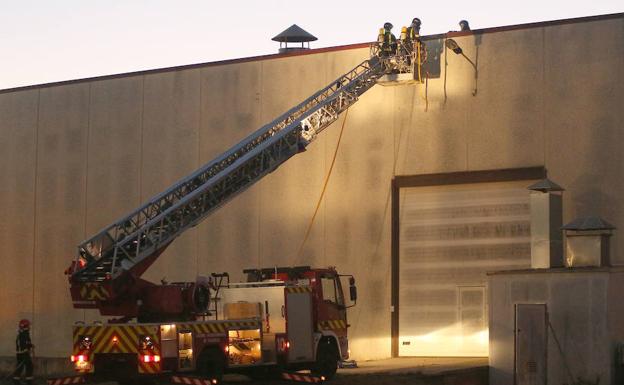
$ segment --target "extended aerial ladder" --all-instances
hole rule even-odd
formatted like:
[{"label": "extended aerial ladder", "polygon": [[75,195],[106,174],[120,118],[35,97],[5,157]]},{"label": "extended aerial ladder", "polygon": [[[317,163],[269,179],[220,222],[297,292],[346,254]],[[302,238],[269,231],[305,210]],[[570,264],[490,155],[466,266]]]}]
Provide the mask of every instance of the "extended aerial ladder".
[{"label": "extended aerial ladder", "polygon": [[294,155],[305,150],[321,131],[337,120],[340,114],[356,102],[360,96],[376,84],[378,79],[392,69],[391,59],[374,56],[357,66],[282,115],[265,125],[213,160],[181,180],[128,215],[113,223],[79,245],[77,257],[68,270],[72,299],[75,308],[98,308],[103,315],[121,316],[127,319],[144,315],[143,319],[190,319],[191,313],[206,311],[208,290],[194,283],[158,285],[139,278],[174,239],[279,166]]}]

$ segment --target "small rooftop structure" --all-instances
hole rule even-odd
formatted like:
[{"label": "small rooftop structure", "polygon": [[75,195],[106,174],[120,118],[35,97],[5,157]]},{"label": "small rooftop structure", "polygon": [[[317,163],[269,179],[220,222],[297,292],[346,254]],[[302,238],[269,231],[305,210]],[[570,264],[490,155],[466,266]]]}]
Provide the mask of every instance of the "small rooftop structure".
[{"label": "small rooftop structure", "polygon": [[614,226],[605,220],[599,217],[579,217],[562,227],[563,230],[582,231],[610,230],[614,230],[616,226]]},{"label": "small rooftop structure", "polygon": [[579,217],[562,227],[566,236],[566,248],[565,267],[592,266],[610,266],[610,244],[609,239],[616,227],[600,217]]},{"label": "small rooftop structure", "polygon": [[545,178],[535,183],[528,187],[527,188],[528,190],[545,192],[564,191],[564,188],[563,188],[554,182],[547,178]]},{"label": "small rooftop structure", "polygon": [[[295,24],[294,24],[271,39],[274,41],[280,42],[280,46],[279,53],[284,53],[292,51],[310,49],[309,42],[319,40],[311,34]],[[301,46],[289,46],[288,43],[301,43]],[[306,47],[304,43],[308,43]]]},{"label": "small rooftop structure", "polygon": [[530,191],[531,251],[531,268],[553,268],[563,266],[563,242],[561,229],[563,222],[563,201],[562,192],[565,190],[560,186],[551,180],[546,178],[539,181],[528,187]]}]

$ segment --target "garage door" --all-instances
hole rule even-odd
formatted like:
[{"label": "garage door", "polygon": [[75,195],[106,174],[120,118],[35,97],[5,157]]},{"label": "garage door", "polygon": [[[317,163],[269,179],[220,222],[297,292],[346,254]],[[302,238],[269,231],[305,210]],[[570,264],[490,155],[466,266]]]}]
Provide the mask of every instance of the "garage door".
[{"label": "garage door", "polygon": [[531,182],[524,181],[426,187],[400,188],[399,297],[399,356],[488,356],[486,271],[526,268],[530,267],[529,192],[526,188]]}]

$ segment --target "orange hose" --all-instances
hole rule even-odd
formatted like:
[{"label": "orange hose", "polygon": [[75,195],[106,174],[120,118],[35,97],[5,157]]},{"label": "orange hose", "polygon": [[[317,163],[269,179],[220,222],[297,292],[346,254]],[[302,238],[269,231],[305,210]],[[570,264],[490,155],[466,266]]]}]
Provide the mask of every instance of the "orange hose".
[{"label": "orange hose", "polygon": [[325,179],[323,187],[320,195],[313,215],[308,226],[303,240],[301,244],[297,253],[297,257],[299,258],[303,251],[304,246],[308,239],[316,217],[325,194],[333,169],[336,160],[347,118],[349,109],[345,110],[345,117],[342,124],[339,136],[333,156],[331,163],[330,168]]}]

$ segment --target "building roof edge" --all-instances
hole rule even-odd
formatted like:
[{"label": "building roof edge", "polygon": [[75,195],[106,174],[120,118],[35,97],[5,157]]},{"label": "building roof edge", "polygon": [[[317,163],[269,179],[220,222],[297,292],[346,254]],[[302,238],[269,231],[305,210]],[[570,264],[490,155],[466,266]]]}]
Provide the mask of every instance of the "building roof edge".
[{"label": "building roof edge", "polygon": [[[360,43],[304,50],[239,58],[208,62],[136,71],[67,80],[1,89],[0,94],[58,86],[136,76],[178,71],[192,69],[243,63],[265,60],[281,59],[286,57],[299,56],[354,49],[365,48],[369,46],[371,42]],[[518,30],[597,21],[624,18],[624,12],[616,13],[537,22],[479,29],[468,31],[451,31],[444,33],[422,36],[425,41],[439,38],[464,36],[480,34],[504,32]]]}]

